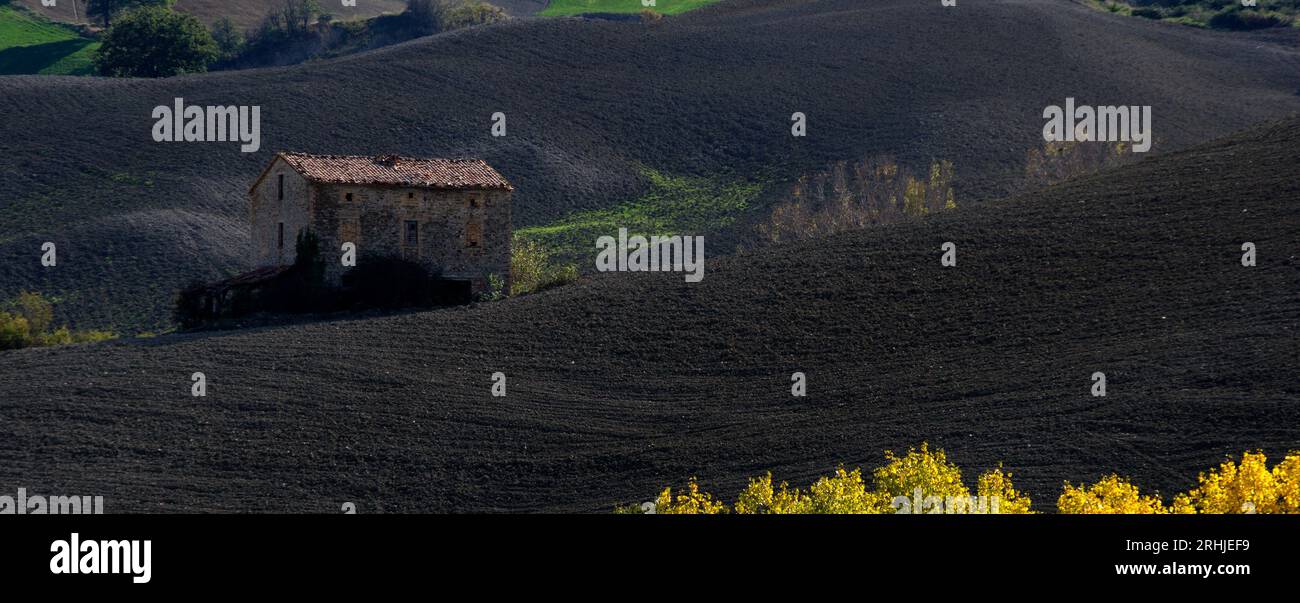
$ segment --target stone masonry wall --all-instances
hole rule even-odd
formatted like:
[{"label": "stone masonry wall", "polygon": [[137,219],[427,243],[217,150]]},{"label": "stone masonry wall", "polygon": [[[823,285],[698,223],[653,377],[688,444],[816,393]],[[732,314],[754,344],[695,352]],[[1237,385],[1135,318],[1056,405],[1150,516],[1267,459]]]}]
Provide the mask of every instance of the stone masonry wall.
[{"label": "stone masonry wall", "polygon": [[[508,293],[510,278],[511,201],[509,192],[493,189],[448,190],[431,188],[354,185],[313,184],[310,192],[313,211],[312,229],[320,237],[322,256],[327,260],[326,277],[336,283],[345,269],[340,262],[342,243],[351,241],[357,245],[358,255],[395,256],[417,261],[449,278],[470,279],[475,293],[488,289],[487,275],[496,274],[503,278]],[[415,223],[418,235],[416,244],[408,244],[407,221]]]},{"label": "stone masonry wall", "polygon": [[[296,256],[295,246],[297,233],[309,226],[311,208],[308,202],[308,182],[282,160],[277,159],[264,179],[251,191],[249,205],[253,260],[256,267],[293,264]],[[280,244],[279,223],[284,223],[284,244]],[[284,195],[280,197],[279,182],[282,175],[284,179]]]}]

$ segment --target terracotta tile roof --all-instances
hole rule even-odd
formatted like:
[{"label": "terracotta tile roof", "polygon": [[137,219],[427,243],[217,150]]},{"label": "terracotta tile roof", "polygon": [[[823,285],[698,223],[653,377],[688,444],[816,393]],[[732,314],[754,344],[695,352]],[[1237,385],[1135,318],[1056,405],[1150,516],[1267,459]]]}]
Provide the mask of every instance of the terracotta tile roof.
[{"label": "terracotta tile roof", "polygon": [[366,156],[319,155],[283,152],[278,155],[309,180],[330,183],[420,186],[442,188],[498,188],[514,190],[508,181],[484,161],[477,159],[423,159],[391,155],[372,157]]}]

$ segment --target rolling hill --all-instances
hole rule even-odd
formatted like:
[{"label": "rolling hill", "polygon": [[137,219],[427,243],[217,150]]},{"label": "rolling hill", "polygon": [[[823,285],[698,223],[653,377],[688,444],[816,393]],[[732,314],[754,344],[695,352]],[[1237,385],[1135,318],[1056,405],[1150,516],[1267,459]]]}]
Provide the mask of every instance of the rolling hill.
[{"label": "rolling hill", "polygon": [[[177,0],[174,7],[178,11],[194,15],[207,25],[223,17],[230,17],[238,26],[247,28],[256,26],[265,15],[271,3],[266,0]],[[358,2],[356,7],[346,7],[336,0],[321,3],[325,11],[341,19],[369,17],[388,12],[394,13],[402,11],[405,6],[405,0],[365,0]],[[15,1],[58,21],[86,23],[85,0],[59,0],[54,7],[44,7],[40,0],[15,0]]]},{"label": "rolling hill", "polygon": [[[270,5],[266,0],[178,0],[174,6],[176,10],[194,15],[207,25],[223,17],[230,17],[240,28],[249,28],[257,26],[265,15]],[[335,0],[321,3],[325,12],[343,20],[371,17],[386,13],[398,13],[405,9],[406,0],[363,0],[354,7],[347,7]],[[54,7],[44,7],[39,0],[13,0],[50,18],[69,23],[86,23],[85,0],[75,0],[75,11],[74,0],[59,0]],[[548,0],[497,0],[491,3],[506,9],[511,16],[530,16],[544,9]]]},{"label": "rolling hill", "polygon": [[[192,279],[213,279],[248,269],[245,189],[275,151],[288,149],[320,153],[484,157],[516,184],[515,226],[548,224],[575,211],[609,208],[643,192],[645,166],[668,176],[706,177],[721,182],[780,182],[842,160],[884,152],[917,166],[941,157],[957,164],[958,192],[964,200],[991,198],[1007,193],[1029,148],[1041,144],[1042,108],[1074,96],[1080,103],[1152,105],[1158,150],[1175,149],[1300,109],[1300,52],[1247,34],[1207,32],[1107,14],[1071,3],[1010,0],[965,3],[958,11],[909,0],[730,0],[651,25],[568,18],[527,19],[436,36],[368,53],[308,65],[147,81],[33,77],[0,77],[0,174],[6,185],[0,211],[0,298],[30,288],[57,297],[62,321],[132,333],[167,326],[172,292]],[[196,104],[259,105],[262,117],[262,150],[247,155],[230,143],[154,143],[150,111],[179,97]],[[55,270],[39,266],[39,248],[46,241],[57,243],[61,262]],[[797,111],[809,115],[809,136],[790,137],[790,115]],[[508,115],[509,136],[490,136],[491,114]]]},{"label": "rolling hill", "polygon": [[[712,260],[701,283],[685,284],[680,275],[603,275],[546,293],[460,309],[222,334],[198,334],[6,353],[0,368],[0,480],[38,492],[103,494],[109,512],[239,511],[336,512],[348,500],[362,511],[609,511],[616,503],[638,502],[693,475],[714,491],[734,492],[765,469],[802,486],[839,463],[879,465],[881,451],[930,441],[972,475],[1001,461],[1041,509],[1051,509],[1063,480],[1084,481],[1115,470],[1167,495],[1191,486],[1197,472],[1247,448],[1277,455],[1300,447],[1300,386],[1294,376],[1300,349],[1300,203],[1300,118],[1292,119],[1018,198],[811,242]],[[958,245],[958,267],[941,268],[938,260],[944,240]],[[807,372],[809,397],[790,398],[790,374]],[[1240,246],[1247,240],[1258,245],[1259,265],[1242,267]],[[1106,398],[1088,395],[1095,370],[1109,377]],[[190,375],[206,373],[207,397],[190,396]],[[508,375],[506,398],[489,395],[495,371]]]}]

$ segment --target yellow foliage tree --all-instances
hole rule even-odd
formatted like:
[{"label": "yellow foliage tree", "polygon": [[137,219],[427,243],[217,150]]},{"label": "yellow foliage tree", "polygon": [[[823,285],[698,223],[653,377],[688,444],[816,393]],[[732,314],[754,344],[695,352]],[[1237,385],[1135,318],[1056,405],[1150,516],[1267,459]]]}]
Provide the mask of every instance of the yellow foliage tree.
[{"label": "yellow foliage tree", "polygon": [[[860,469],[849,471],[841,467],[832,476],[819,478],[806,493],[783,482],[774,487],[771,473],[751,480],[738,497],[734,510],[738,514],[867,514],[900,512],[902,506],[915,513],[916,501],[903,506],[899,497],[914,501],[919,497],[925,499],[923,512],[1026,514],[1033,513],[1031,499],[1015,489],[1010,475],[1000,465],[979,475],[976,490],[979,503],[962,482],[960,469],[948,459],[943,450],[930,450],[926,442],[918,449],[912,448],[902,457],[886,451],[887,464],[872,471],[874,488],[868,489]],[[1263,452],[1244,453],[1239,464],[1229,458],[1216,469],[1199,475],[1199,487],[1178,496],[1166,507],[1158,494],[1145,495],[1127,479],[1111,473],[1093,484],[1074,486],[1067,481],[1057,503],[1060,514],[1268,513],[1300,513],[1300,452],[1292,452],[1270,470]],[[700,489],[693,477],[684,491],[675,496],[667,487],[656,501],[658,513],[681,514],[713,514],[729,512],[727,506]],[[616,512],[640,512],[638,508],[624,507]],[[932,502],[943,501],[942,508]]]},{"label": "yellow foliage tree", "polygon": [[885,452],[888,465],[875,469],[873,476],[877,489],[892,498],[902,496],[913,496],[918,488],[924,496],[955,497],[969,497],[969,490],[962,484],[960,469],[948,460],[943,450],[930,451],[927,443],[922,443],[919,451],[913,448],[904,456],[898,457],[891,451]]},{"label": "yellow foliage tree", "polygon": [[719,501],[715,501],[711,495],[700,489],[696,481],[693,477],[689,482],[684,492],[674,496],[671,488],[665,488],[656,499],[654,511],[658,514],[720,514],[728,512],[726,505]]},{"label": "yellow foliage tree", "polygon": [[1078,488],[1066,482],[1062,493],[1058,500],[1058,512],[1068,514],[1163,514],[1168,512],[1158,496],[1143,496],[1137,487],[1131,484],[1128,480],[1113,474],[1103,478],[1091,486],[1081,484]]},{"label": "yellow foliage tree", "polygon": [[977,495],[995,502],[998,514],[1033,514],[1031,507],[1032,502],[1029,497],[1016,490],[1011,479],[1013,474],[1003,471],[1000,464],[999,467],[985,472],[979,477],[977,485]]},{"label": "yellow foliage tree", "polygon": [[740,514],[805,514],[810,512],[811,502],[808,497],[797,489],[791,490],[785,482],[780,483],[779,489],[773,487],[772,476],[770,472],[763,477],[751,479],[747,487],[739,495],[735,504],[735,513]]},{"label": "yellow foliage tree", "polygon": [[809,488],[809,503],[807,513],[820,514],[878,514],[890,511],[890,497],[880,492],[868,492],[859,468],[850,472],[841,467],[836,472],[834,476],[820,478]]},{"label": "yellow foliage tree", "polygon": [[1285,457],[1283,461],[1273,468],[1272,473],[1278,487],[1278,512],[1295,514],[1300,512],[1300,453],[1292,452]]},{"label": "yellow foliage tree", "polygon": [[[942,450],[931,451],[926,443],[922,443],[919,450],[912,448],[902,457],[886,451],[887,464],[873,471],[874,488],[869,488],[859,467],[850,471],[840,466],[833,475],[819,478],[806,492],[782,482],[776,487],[770,472],[761,477],[751,479],[735,501],[734,512],[738,514],[880,514],[900,512],[924,512],[915,505],[924,504],[926,512],[961,513],[1031,513],[1031,500],[1015,489],[1009,473],[1004,473],[1000,466],[981,475],[977,485],[978,498],[972,496],[962,481],[959,468],[949,461]],[[728,512],[726,505],[701,491],[693,478],[684,491],[674,496],[671,488],[665,488],[656,501],[656,512],[674,514],[707,514]],[[634,507],[619,507],[617,513],[636,513],[641,511]],[[903,506],[901,498],[910,502]]]},{"label": "yellow foliage tree", "polygon": [[1271,470],[1267,467],[1267,457],[1261,452],[1243,454],[1239,465],[1230,459],[1222,463],[1219,468],[1198,476],[1199,487],[1175,498],[1174,506],[1177,511],[1188,513],[1230,514],[1253,513],[1300,513],[1300,453],[1293,452]]}]

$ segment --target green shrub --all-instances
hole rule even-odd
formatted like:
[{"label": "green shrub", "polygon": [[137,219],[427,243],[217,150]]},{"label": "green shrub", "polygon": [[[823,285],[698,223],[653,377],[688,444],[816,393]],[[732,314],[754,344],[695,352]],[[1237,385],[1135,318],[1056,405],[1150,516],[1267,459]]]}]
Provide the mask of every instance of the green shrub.
[{"label": "green shrub", "polygon": [[242,51],[246,43],[244,35],[237,29],[233,21],[228,17],[222,17],[211,25],[210,33],[219,51],[219,61],[230,61],[236,58]]},{"label": "green shrub", "polygon": [[220,52],[212,36],[195,17],[174,12],[167,8],[150,7],[130,11],[116,21],[105,35],[94,60],[98,72],[102,75],[120,77],[168,77],[188,73],[204,72],[210,64],[218,59]]},{"label": "green shrub", "polygon": [[578,279],[578,270],[576,264],[554,265],[549,249],[539,242],[523,236],[516,235],[513,239],[511,250],[511,295],[520,295],[539,291],[552,287],[573,282]]},{"label": "green shrub", "polygon": [[22,291],[17,297],[6,304],[12,311],[0,311],[0,351],[28,347],[61,345],[94,342],[117,338],[116,334],[108,331],[74,331],[65,325],[51,331],[49,329],[53,322],[53,304],[39,293]]},{"label": "green shrub", "polygon": [[6,312],[0,311],[0,350],[18,349],[29,345],[30,338],[29,333],[29,326],[27,320],[23,317]]},{"label": "green shrub", "polygon": [[1287,21],[1275,15],[1263,13],[1247,12],[1233,8],[1219,13],[1209,19],[1208,24],[1211,28],[1219,29],[1240,30],[1238,31],[1261,29],[1286,25]]},{"label": "green shrub", "polygon": [[1233,30],[1249,30],[1297,24],[1297,16],[1300,12],[1300,3],[1295,0],[1274,0],[1260,3],[1259,7],[1244,7],[1236,0],[1092,0],[1092,5],[1107,11],[1155,20],[1160,20],[1194,27]]},{"label": "green shrub", "polygon": [[47,331],[53,321],[53,304],[38,293],[21,291],[16,300],[16,305],[20,313],[27,321],[31,333],[43,333]]},{"label": "green shrub", "polygon": [[479,298],[480,301],[497,301],[503,299],[507,296],[505,289],[505,279],[494,273],[487,276],[488,285],[487,292],[480,293]]},{"label": "green shrub", "polygon": [[480,0],[408,0],[404,14],[415,29],[426,34],[497,22],[508,18],[504,9]]},{"label": "green shrub", "polygon": [[450,8],[446,10],[442,23],[442,30],[446,31],[468,27],[493,23],[508,19],[504,9],[480,0],[464,0],[458,3],[451,3]]}]

